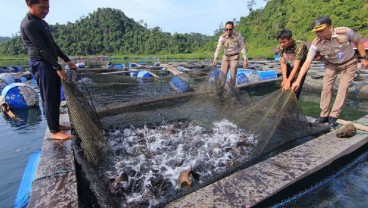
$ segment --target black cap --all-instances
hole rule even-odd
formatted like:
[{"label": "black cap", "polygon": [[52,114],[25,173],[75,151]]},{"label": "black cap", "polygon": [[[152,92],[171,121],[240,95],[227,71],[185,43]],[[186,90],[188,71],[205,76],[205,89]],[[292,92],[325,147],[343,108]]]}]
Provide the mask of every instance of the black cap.
[{"label": "black cap", "polygon": [[326,28],[326,27],[331,25],[331,19],[329,17],[325,16],[322,16],[318,18],[314,23],[314,27],[312,31],[313,32],[321,31]]}]

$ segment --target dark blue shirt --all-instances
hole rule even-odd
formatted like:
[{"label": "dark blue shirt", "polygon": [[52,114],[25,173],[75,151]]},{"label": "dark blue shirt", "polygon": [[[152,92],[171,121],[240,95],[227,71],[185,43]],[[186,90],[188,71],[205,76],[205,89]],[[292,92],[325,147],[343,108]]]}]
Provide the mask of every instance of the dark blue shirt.
[{"label": "dark blue shirt", "polygon": [[55,69],[62,69],[58,63],[58,57],[62,58],[66,63],[71,60],[63,53],[59,47],[55,42],[53,38],[48,24],[43,20],[29,13],[22,19],[20,31],[21,31],[21,37],[24,44],[27,49],[30,60],[45,61],[49,62]]}]

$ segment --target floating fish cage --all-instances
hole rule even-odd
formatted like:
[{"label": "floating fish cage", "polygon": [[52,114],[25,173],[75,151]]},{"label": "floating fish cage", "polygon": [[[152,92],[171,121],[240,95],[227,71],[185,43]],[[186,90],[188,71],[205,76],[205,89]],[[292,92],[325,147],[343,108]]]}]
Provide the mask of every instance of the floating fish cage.
[{"label": "floating fish cage", "polygon": [[129,77],[110,74],[101,74],[89,72],[79,72],[73,74],[67,82],[63,82],[63,88],[67,100],[71,120],[79,138],[73,146],[76,160],[83,170],[83,177],[87,180],[94,199],[100,207],[161,207],[183,196],[219,180],[237,171],[254,164],[284,144],[309,135],[316,135],[326,132],[326,127],[310,124],[297,104],[294,93],[277,91],[260,98],[254,99],[245,92],[233,90],[229,91],[222,96],[218,96],[216,83],[210,81],[212,71],[203,79],[176,77],[192,90],[178,90],[172,83],[173,76],[160,77],[143,82],[137,77]]}]

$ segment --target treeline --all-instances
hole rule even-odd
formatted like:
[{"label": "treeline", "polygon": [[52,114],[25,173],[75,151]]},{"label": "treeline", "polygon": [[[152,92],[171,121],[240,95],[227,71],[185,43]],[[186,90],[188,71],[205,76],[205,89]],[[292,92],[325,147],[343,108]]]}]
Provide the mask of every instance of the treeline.
[{"label": "treeline", "polygon": [[[137,22],[127,16],[120,10],[108,8],[100,8],[93,13],[81,18],[76,22],[63,25],[58,24],[50,26],[56,41],[67,54],[76,56],[83,55],[135,55],[184,54],[207,52],[214,52],[219,35],[224,31],[218,30],[218,34],[214,36],[209,36],[197,33],[183,34],[163,32],[160,27],[148,28],[143,21]],[[350,27],[368,38],[368,0],[269,0],[264,9],[253,10],[254,1],[244,1],[244,8],[248,7],[250,13],[247,17],[242,17],[235,28],[245,37],[248,54],[251,58],[270,57],[274,54],[272,50],[277,44],[276,36],[277,32],[284,28],[292,30],[295,39],[306,41],[312,41],[315,36],[311,31],[315,19],[322,15],[330,16],[335,27],[342,26]],[[0,44],[0,55],[17,55],[26,53],[19,36]]]},{"label": "treeline", "polygon": [[0,35],[0,45],[3,41],[4,42],[8,40],[12,38],[7,37],[1,37]]},{"label": "treeline", "polygon": [[325,15],[330,16],[333,22],[333,27],[339,27],[344,26],[349,27],[360,33],[364,37],[368,37],[368,0],[270,0],[263,9],[256,10],[252,10],[247,17],[242,17],[238,23],[237,28],[245,37],[248,51],[255,57],[261,57],[265,54],[270,54],[277,43],[276,36],[277,32],[284,28],[292,30],[294,38],[305,41],[311,41],[315,38],[315,34],[311,32],[314,20],[320,16]]},{"label": "treeline", "polygon": [[[143,22],[135,22],[133,19],[126,17],[124,13],[120,10],[108,8],[99,8],[94,13],[90,14],[86,17],[82,17],[74,23],[50,25],[51,30],[55,39],[58,44],[67,54],[76,55],[117,54],[169,54],[192,53],[204,50],[206,44],[212,37],[198,33],[182,34],[177,33],[173,34],[162,32],[161,27],[147,28]],[[0,45],[0,54],[17,55],[26,53],[19,36]]]}]

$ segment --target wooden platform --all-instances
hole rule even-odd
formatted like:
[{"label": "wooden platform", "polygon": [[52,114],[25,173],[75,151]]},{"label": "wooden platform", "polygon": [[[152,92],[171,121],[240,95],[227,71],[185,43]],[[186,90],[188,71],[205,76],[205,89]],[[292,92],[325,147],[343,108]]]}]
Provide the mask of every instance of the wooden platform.
[{"label": "wooden platform", "polygon": [[[290,185],[319,170],[328,165],[337,159],[354,151],[368,143],[368,132],[358,131],[358,134],[350,138],[336,138],[336,130],[289,150],[269,159],[243,170],[179,199],[166,206],[169,207],[241,207],[251,207],[259,203],[280,191]],[[359,123],[368,123],[368,115],[357,121]]]},{"label": "wooden platform", "polygon": [[[33,183],[28,207],[68,207],[73,208],[78,207],[77,183],[74,160],[71,149],[71,140],[61,141],[55,140],[51,140],[48,138],[49,134],[49,130],[47,128],[41,152],[41,156],[34,182]],[[67,113],[60,114],[60,121],[62,124],[69,123],[69,118]]]}]

